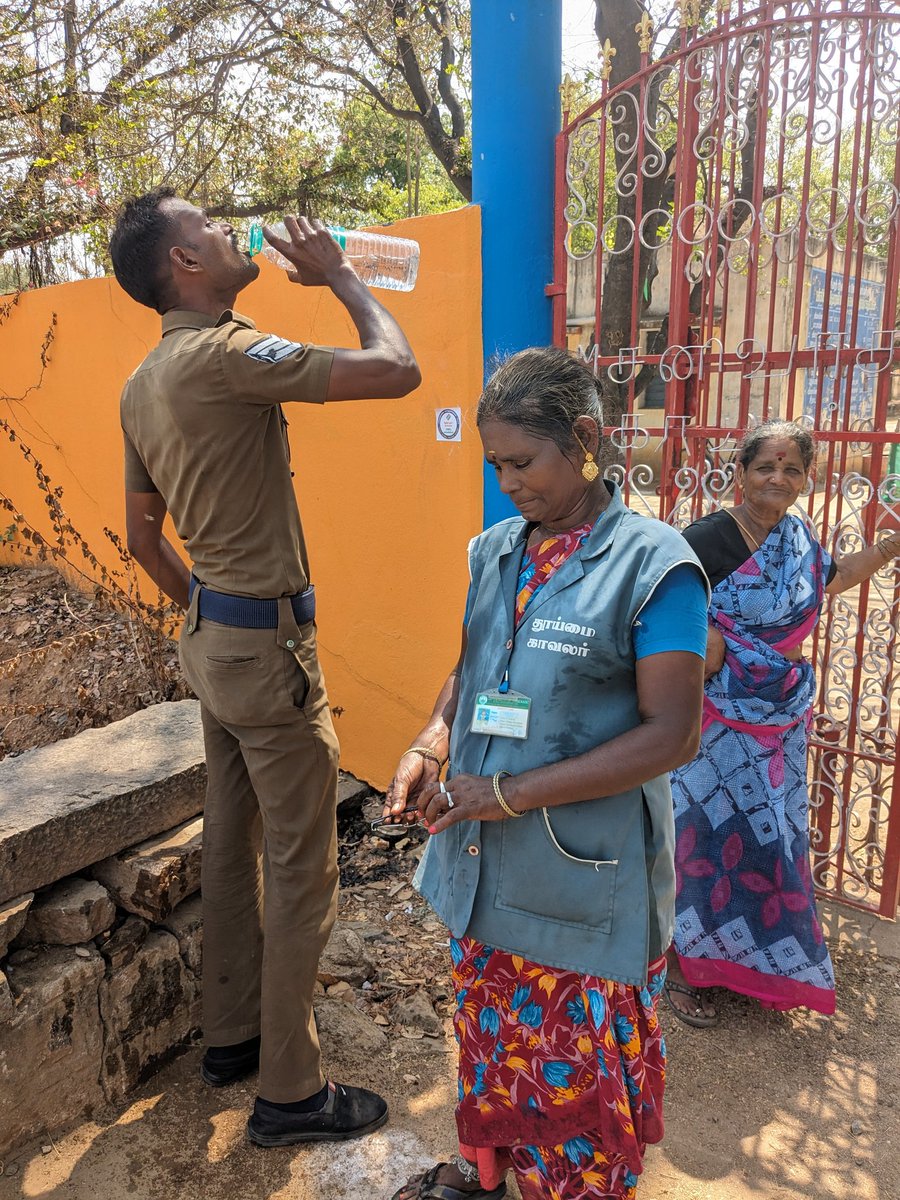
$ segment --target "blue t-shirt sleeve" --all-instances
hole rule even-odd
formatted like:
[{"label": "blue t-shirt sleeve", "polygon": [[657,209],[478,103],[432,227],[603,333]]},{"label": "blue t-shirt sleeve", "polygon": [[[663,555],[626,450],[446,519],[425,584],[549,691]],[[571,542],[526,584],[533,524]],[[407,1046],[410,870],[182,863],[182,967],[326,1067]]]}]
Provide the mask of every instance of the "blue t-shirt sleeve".
[{"label": "blue t-shirt sleeve", "polygon": [[636,658],[641,659],[661,652],[686,651],[705,658],[708,629],[708,598],[705,583],[698,568],[685,563],[672,568],[658,584],[633,626],[633,644]]}]

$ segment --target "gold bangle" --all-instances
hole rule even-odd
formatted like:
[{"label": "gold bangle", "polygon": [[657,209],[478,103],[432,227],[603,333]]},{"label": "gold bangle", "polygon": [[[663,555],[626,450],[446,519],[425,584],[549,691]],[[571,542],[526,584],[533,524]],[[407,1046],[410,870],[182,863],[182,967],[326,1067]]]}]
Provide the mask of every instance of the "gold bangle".
[{"label": "gold bangle", "polygon": [[414,746],[404,751],[402,757],[410,753],[416,753],[422,756],[424,759],[433,761],[441,770],[448,760],[446,758],[442,760],[436,755],[433,748]]},{"label": "gold bangle", "polygon": [[507,803],[502,795],[500,787],[500,781],[502,778],[511,777],[511,773],[502,769],[494,775],[492,780],[494,793],[497,800],[500,806],[509,817],[516,818],[524,816],[524,813],[513,810]]}]

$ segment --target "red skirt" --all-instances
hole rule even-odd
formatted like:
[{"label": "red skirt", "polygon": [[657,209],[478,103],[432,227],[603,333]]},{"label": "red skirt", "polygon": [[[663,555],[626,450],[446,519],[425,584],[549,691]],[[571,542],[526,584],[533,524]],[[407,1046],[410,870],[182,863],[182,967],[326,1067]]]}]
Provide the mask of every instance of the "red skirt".
[{"label": "red skirt", "polygon": [[[638,987],[541,965],[466,938],[450,941],[457,1006],[454,1022],[459,1048],[459,1101],[456,1113],[461,1153],[479,1164],[482,1188],[495,1188],[506,1166],[515,1168],[524,1195],[633,1196],[646,1145],[662,1140],[665,1048],[656,1009],[665,977],[665,957],[650,964],[647,985]],[[570,1169],[571,1179],[549,1179]]]}]

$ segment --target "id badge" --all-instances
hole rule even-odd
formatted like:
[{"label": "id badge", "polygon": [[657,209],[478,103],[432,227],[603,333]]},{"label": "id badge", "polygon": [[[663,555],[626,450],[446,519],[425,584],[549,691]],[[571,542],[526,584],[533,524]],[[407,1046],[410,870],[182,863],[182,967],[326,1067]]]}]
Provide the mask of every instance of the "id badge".
[{"label": "id badge", "polygon": [[473,719],[471,727],[471,732],[492,736],[501,736],[523,739],[527,738],[531,703],[531,698],[522,694],[511,691],[502,693],[498,690],[479,692],[476,697]]}]

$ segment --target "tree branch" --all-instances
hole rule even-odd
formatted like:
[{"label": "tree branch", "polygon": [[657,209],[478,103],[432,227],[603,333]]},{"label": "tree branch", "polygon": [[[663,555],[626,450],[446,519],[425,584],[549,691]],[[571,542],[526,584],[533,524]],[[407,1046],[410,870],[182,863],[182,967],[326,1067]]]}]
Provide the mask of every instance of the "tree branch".
[{"label": "tree branch", "polygon": [[220,7],[221,0],[200,0],[190,14],[173,23],[166,35],[149,43],[130,59],[109,81],[97,100],[98,105],[102,107],[112,107],[116,102],[121,88],[151,62],[180,41],[186,35]]},{"label": "tree branch", "polygon": [[446,3],[440,3],[441,27],[441,62],[438,77],[438,90],[451,119],[451,133],[456,140],[464,136],[466,128],[465,115],[454,90],[451,68],[455,67],[457,58],[455,49],[448,32],[450,23],[448,9]]}]

